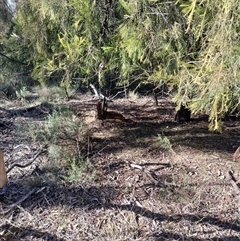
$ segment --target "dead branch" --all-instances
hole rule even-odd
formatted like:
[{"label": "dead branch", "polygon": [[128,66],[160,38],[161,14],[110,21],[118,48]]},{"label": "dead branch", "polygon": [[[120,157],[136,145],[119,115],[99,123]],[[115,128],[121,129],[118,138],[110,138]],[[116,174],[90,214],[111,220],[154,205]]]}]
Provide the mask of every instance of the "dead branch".
[{"label": "dead branch", "polygon": [[21,198],[21,199],[14,203],[9,206],[8,209],[7,209],[4,211],[0,212],[0,215],[4,215],[11,211],[11,210],[17,206],[24,201],[30,196],[34,193],[36,193],[40,191],[35,188],[32,190]]},{"label": "dead branch", "polygon": [[144,167],[139,165],[130,163],[130,167],[139,169],[140,170],[147,175],[150,179],[151,180],[153,181],[155,185],[161,185],[163,184],[158,181],[160,180],[157,180],[151,172]]},{"label": "dead branch", "polygon": [[94,96],[95,98],[100,99],[100,97],[98,93],[98,92],[93,84],[90,84],[90,86],[92,89],[95,95]]},{"label": "dead branch", "polygon": [[40,150],[42,151],[38,151],[34,156],[31,160],[30,158],[30,162],[28,162],[28,163],[24,165],[18,164],[17,163],[12,165],[6,172],[7,173],[9,173],[13,168],[17,167],[21,168],[25,168],[31,165],[42,153],[46,152],[46,150]]},{"label": "dead branch", "polygon": [[139,165],[135,164],[130,164],[131,167],[136,168],[142,170],[143,170],[143,167]]},{"label": "dead branch", "polygon": [[124,89],[123,91],[119,91],[114,95],[109,98],[111,100],[118,96],[119,95],[126,92],[125,91]]},{"label": "dead branch", "polygon": [[108,101],[112,102],[112,100],[113,98],[106,97],[106,96],[101,93],[98,93],[97,89],[96,88],[93,84],[90,84],[90,86],[92,89],[94,93],[94,99],[103,100],[104,99]]}]

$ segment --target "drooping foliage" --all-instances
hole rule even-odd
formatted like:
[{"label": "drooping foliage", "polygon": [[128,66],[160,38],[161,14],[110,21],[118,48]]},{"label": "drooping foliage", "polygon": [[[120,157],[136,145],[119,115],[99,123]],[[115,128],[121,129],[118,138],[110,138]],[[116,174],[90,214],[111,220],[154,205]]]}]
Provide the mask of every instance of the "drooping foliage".
[{"label": "drooping foliage", "polygon": [[187,98],[190,104],[192,111],[209,113],[210,127],[211,130],[221,130],[221,119],[225,114],[234,112],[238,114],[240,110],[239,100],[238,95],[240,82],[239,75],[240,71],[239,52],[239,47],[240,9],[239,1],[227,1],[220,0],[216,2],[205,0],[200,2],[195,0],[190,1],[179,1],[180,6],[188,21],[187,32],[191,31],[195,35],[195,39],[199,40],[200,46],[197,54],[193,61],[181,63],[181,67],[175,82],[178,88],[178,93],[175,97],[175,101],[181,98]]},{"label": "drooping foliage", "polygon": [[[117,1],[109,0],[41,0],[15,0],[15,14],[5,8],[10,18],[6,18],[9,25],[0,37],[0,50],[5,56],[1,56],[0,60],[9,70],[11,66],[17,66],[16,71],[23,66],[29,70],[33,79],[37,80],[41,83],[58,84],[65,88],[67,93],[73,84],[73,80],[87,84],[97,82],[98,78],[99,64],[104,61],[105,65],[102,73],[101,86],[108,81],[114,82],[114,86],[125,86],[137,81],[139,84],[146,83],[152,83],[156,86],[166,83],[173,96],[173,101],[179,104],[183,102],[189,106],[194,113],[201,112],[209,114],[210,130],[221,130],[221,118],[227,113],[240,111],[238,94],[239,86],[239,42],[240,0],[235,1],[185,0],[168,1],[164,0],[121,0]],[[4,27],[1,21],[0,27]]]}]

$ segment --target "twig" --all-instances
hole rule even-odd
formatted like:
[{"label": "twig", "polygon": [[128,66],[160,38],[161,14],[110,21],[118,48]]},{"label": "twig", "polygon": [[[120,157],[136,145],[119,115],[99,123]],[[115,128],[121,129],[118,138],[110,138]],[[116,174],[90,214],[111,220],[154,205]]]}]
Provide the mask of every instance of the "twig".
[{"label": "twig", "polygon": [[114,95],[109,98],[111,100],[118,96],[120,94],[124,93],[125,91],[124,89],[123,91],[119,91]]},{"label": "twig", "polygon": [[142,170],[143,170],[143,167],[139,165],[134,164],[130,164],[131,167],[136,168]]},{"label": "twig", "polygon": [[153,177],[152,173],[144,167],[141,166],[136,164],[131,164],[129,165],[133,168],[141,169],[140,170],[144,173],[153,181],[155,185],[159,185],[160,183],[157,179]]},{"label": "twig", "polygon": [[9,173],[13,168],[17,167],[21,168],[25,168],[29,166],[36,160],[39,155],[45,152],[46,152],[46,150],[42,150],[36,154],[30,161],[30,162],[24,165],[18,164],[14,164],[5,172]]},{"label": "twig", "polygon": [[13,208],[17,206],[24,201],[35,192],[38,192],[36,188],[35,188],[32,190],[24,196],[22,198],[16,202],[10,205],[7,210],[0,212],[0,215],[2,215],[6,214],[12,210]]},{"label": "twig", "polygon": [[16,146],[13,148],[15,150],[21,147],[26,149],[30,152],[31,151],[29,146],[22,144],[20,144]]}]

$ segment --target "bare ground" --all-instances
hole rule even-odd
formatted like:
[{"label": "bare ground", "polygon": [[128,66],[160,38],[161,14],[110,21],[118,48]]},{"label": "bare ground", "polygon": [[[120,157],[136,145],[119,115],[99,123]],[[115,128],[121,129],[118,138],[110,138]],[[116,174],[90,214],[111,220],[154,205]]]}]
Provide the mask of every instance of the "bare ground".
[{"label": "bare ground", "polygon": [[[206,116],[194,116],[190,123],[174,123],[175,108],[167,99],[161,99],[157,108],[149,97],[132,100],[119,99],[110,104],[109,108],[123,114],[126,120],[95,120],[95,102],[88,96],[81,96],[77,99],[63,104],[69,106],[84,123],[86,137],[78,149],[88,155],[92,164],[75,182],[64,178],[68,167],[66,159],[56,162],[49,159],[47,152],[41,152],[38,143],[29,137],[29,129],[24,128],[34,122],[40,129],[53,107],[60,104],[35,106],[34,108],[16,107],[16,103],[1,102],[0,116],[1,120],[0,127],[1,133],[0,148],[4,151],[7,169],[17,163],[22,165],[33,162],[25,168],[14,167],[8,174],[9,180],[0,195],[0,240],[55,240],[59,241],[76,240],[148,240],[152,241],[169,240],[190,240],[194,241],[209,240],[240,240],[240,223],[238,217],[237,199],[231,186],[226,179],[226,173],[231,169],[239,178],[240,164],[232,161],[232,155],[240,143],[240,120],[225,121],[222,134],[209,132]],[[170,140],[171,145],[166,149],[158,138],[158,134]],[[68,145],[75,151],[76,147]]]}]

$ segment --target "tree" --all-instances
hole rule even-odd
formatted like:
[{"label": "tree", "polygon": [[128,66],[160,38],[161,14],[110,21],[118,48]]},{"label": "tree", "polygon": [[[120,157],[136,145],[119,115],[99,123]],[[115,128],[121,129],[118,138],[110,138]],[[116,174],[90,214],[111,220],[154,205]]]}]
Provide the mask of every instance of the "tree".
[{"label": "tree", "polygon": [[1,37],[4,36],[5,33],[9,31],[9,28],[11,25],[12,12],[9,6],[8,5],[7,0],[0,0],[0,35]]},{"label": "tree", "polygon": [[240,83],[239,74],[240,67],[239,56],[239,46],[240,12],[239,1],[225,1],[219,0],[214,2],[206,0],[200,2],[195,0],[190,1],[178,1],[188,22],[187,32],[191,31],[200,43],[199,49],[197,54],[193,61],[188,61],[180,62],[180,68],[175,83],[178,87],[178,92],[175,98],[176,101],[185,98],[193,112],[200,112],[209,113],[210,130],[216,131],[221,131],[221,122],[222,118],[225,114],[234,112],[238,114],[240,110],[239,100],[238,96]]},{"label": "tree", "polygon": [[23,67],[27,67],[26,66],[17,55],[17,52],[14,51],[16,46],[16,42],[17,36],[13,33],[14,25],[13,19],[14,13],[14,9],[8,5],[8,1],[2,0],[0,2],[0,67],[1,65],[0,80],[1,81],[0,88],[1,94],[5,93],[9,97],[15,97],[15,92],[12,87],[15,85],[15,81],[17,73],[23,72]]},{"label": "tree", "polygon": [[12,26],[10,34],[4,33],[4,37],[1,36],[1,47],[5,55],[10,58],[26,64],[32,68],[31,76],[42,83],[56,83],[61,85],[68,93],[73,84],[72,79],[89,84],[98,81],[99,64],[105,61],[105,67],[102,71],[100,85],[104,87],[105,81],[115,79],[115,85],[125,86],[137,81],[141,84],[148,82],[158,85],[167,84],[173,96],[173,101],[180,106],[183,102],[195,113],[199,112],[208,113],[210,122],[209,129],[221,131],[221,118],[228,112],[240,112],[238,96],[239,84],[239,4],[240,0],[233,1],[187,0],[165,1],[155,0],[121,0],[117,1],[107,0],[71,0],[67,1],[61,0],[16,0],[16,14],[11,18]]}]

